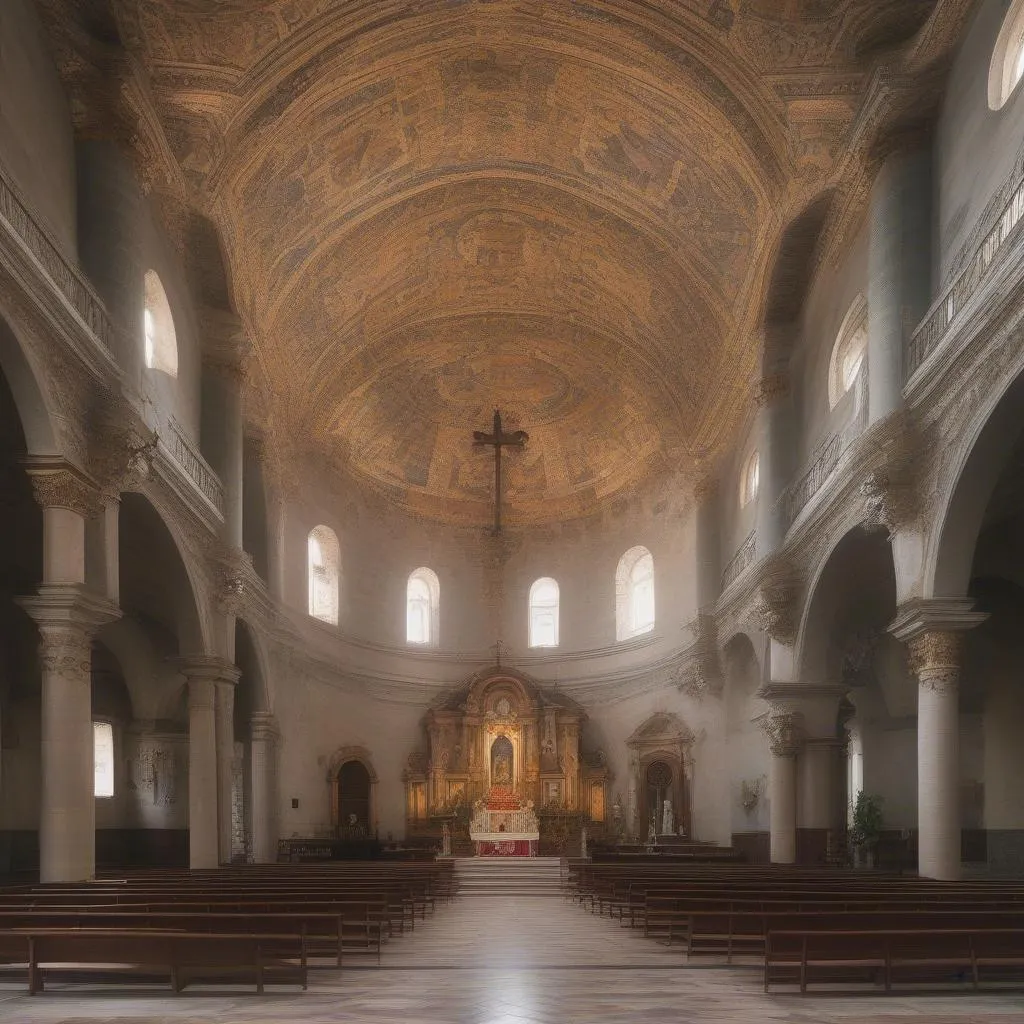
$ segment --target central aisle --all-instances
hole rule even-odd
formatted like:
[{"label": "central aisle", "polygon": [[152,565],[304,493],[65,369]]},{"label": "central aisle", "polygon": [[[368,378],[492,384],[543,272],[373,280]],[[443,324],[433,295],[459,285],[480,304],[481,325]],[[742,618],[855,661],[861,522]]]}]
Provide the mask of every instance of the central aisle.
[{"label": "central aisle", "polygon": [[913,1020],[935,1024],[1006,1024],[1023,1021],[1019,996],[862,998],[811,998],[764,996],[759,969],[687,965],[680,947],[669,949],[605,917],[597,917],[562,896],[558,860],[459,861],[460,895],[385,947],[380,968],[370,964],[312,972],[309,992],[273,991],[262,999],[249,993],[215,996],[186,993],[176,998],[165,992],[78,993],[64,987],[33,998],[0,986],[0,1021],[59,1024],[393,1024],[685,1024],[733,1022],[788,1024],[900,1024]]}]

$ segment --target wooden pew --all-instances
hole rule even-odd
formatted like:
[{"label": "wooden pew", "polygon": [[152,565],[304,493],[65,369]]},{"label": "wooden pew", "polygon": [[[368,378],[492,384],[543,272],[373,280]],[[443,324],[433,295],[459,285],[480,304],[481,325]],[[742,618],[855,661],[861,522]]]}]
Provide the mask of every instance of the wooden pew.
[{"label": "wooden pew", "polygon": [[0,933],[0,960],[4,969],[18,968],[27,971],[29,995],[42,992],[47,974],[64,973],[96,973],[103,977],[151,977],[155,972],[166,976],[172,990],[179,992],[191,981],[203,978],[252,978],[260,995],[268,984],[297,984],[307,988],[307,963],[304,937],[295,934],[207,933],[130,929],[72,928],[34,928]]},{"label": "wooden pew", "polygon": [[944,986],[969,984],[976,991],[985,980],[1004,986],[1024,987],[1024,929],[962,929],[812,930],[770,931],[766,945],[764,965],[765,992],[780,984],[796,985],[804,995],[812,984],[869,984],[872,990],[891,993],[895,985]]}]

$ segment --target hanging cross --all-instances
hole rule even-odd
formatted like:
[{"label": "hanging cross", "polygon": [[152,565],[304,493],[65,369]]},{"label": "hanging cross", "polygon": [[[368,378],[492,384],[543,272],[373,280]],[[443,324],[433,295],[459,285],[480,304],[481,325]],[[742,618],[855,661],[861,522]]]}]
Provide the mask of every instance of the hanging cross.
[{"label": "hanging cross", "polygon": [[474,447],[490,446],[494,447],[495,473],[495,497],[494,530],[496,534],[501,534],[501,508],[502,492],[501,455],[503,447],[523,447],[528,439],[528,434],[521,429],[507,435],[503,432],[500,411],[495,409],[493,421],[493,433],[473,431]]},{"label": "hanging cross", "polygon": [[508,647],[503,640],[499,638],[495,644],[491,645],[491,649],[495,650],[496,654],[496,667],[500,669],[501,667],[502,655],[508,651]]}]

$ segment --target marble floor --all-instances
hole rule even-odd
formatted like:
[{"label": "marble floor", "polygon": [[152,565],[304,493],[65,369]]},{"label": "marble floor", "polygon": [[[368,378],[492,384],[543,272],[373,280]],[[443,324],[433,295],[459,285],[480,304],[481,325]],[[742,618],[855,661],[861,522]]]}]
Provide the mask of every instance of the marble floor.
[{"label": "marble floor", "polygon": [[29,998],[12,985],[0,985],[0,1021],[58,1024],[223,1024],[305,1022],[354,1022],[374,1024],[656,1024],[663,1022],[786,1022],[790,1024],[907,1024],[911,1020],[940,1024],[982,1024],[1024,1022],[1024,996],[995,994],[889,998],[785,997],[764,995],[760,973],[755,967],[687,966],[679,949],[671,950],[553,895],[537,897],[491,895],[484,897],[460,897],[388,945],[380,965],[314,971],[308,991],[274,990],[262,998],[246,992],[210,995],[190,990],[178,995],[129,987],[121,991],[78,990],[72,985],[53,985],[41,996]]}]

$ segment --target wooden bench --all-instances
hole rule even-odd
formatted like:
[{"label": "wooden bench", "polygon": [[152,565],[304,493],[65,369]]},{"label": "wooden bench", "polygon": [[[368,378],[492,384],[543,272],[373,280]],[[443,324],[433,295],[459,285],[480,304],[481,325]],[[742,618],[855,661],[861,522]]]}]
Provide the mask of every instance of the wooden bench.
[{"label": "wooden bench", "polygon": [[858,982],[877,991],[892,992],[894,985],[941,987],[970,984],[976,991],[986,979],[1017,987],[1024,985],[1024,928],[966,928],[960,929],[780,930],[767,933],[764,963],[764,984],[766,993],[774,983],[796,985],[804,995],[812,984],[847,985]]},{"label": "wooden bench", "polygon": [[46,975],[57,973],[96,973],[105,978],[112,975],[150,978],[155,972],[166,976],[172,990],[178,992],[195,979],[252,978],[260,995],[268,984],[296,984],[307,988],[307,965],[305,941],[301,934],[197,933],[136,929],[72,928],[32,929],[0,932],[0,961],[5,969],[26,969],[30,996],[42,991]]}]

